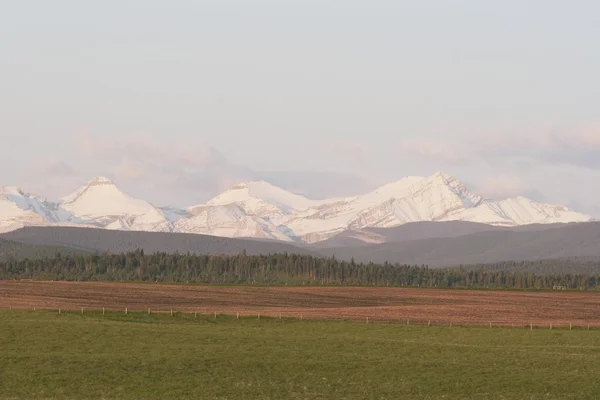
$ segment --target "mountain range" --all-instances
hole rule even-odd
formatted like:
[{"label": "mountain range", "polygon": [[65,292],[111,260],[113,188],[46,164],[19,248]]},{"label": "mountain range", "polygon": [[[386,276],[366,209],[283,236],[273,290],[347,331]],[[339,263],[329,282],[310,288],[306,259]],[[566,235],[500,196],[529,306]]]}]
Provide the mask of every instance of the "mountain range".
[{"label": "mountain range", "polygon": [[463,221],[508,228],[534,224],[550,224],[593,221],[592,217],[570,210],[564,206],[539,203],[523,197],[518,197],[501,200],[489,200],[468,190],[461,181],[445,173],[439,172],[427,177],[407,177],[362,195],[336,199],[312,200],[262,181],[239,183],[205,203],[185,208],[158,207],[144,200],[135,198],[122,191],[110,180],[104,177],[95,178],[73,193],[55,202],[10,186],[0,186],[0,232],[8,232],[30,226],[66,226],[128,231],[189,233],[236,238],[250,238],[303,243],[323,242],[336,236],[360,233],[362,242],[377,241],[377,229],[396,227],[415,222]]}]

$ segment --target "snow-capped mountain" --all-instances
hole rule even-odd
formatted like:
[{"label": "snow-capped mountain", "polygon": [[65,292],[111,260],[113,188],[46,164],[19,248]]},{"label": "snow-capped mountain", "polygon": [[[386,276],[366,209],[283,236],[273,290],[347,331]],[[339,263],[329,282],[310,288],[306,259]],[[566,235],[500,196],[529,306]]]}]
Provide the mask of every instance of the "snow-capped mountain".
[{"label": "snow-capped mountain", "polygon": [[73,193],[61,199],[60,204],[61,208],[68,212],[79,221],[85,224],[99,226],[107,229],[149,231],[165,232],[171,230],[171,222],[164,212],[145,201],[134,198],[122,192],[112,181],[104,177],[98,177]]},{"label": "snow-capped mountain", "polygon": [[408,177],[381,187],[363,195],[339,199],[311,200],[262,181],[247,182],[236,185],[205,203],[183,209],[164,207],[160,208],[122,192],[113,182],[103,177],[96,178],[78,190],[55,203],[49,202],[44,198],[28,194],[14,187],[0,187],[0,231],[7,231],[30,225],[74,225],[100,227],[108,229],[195,233],[232,237],[247,237],[288,241],[319,242],[347,230],[358,230],[369,227],[392,227],[411,222],[462,220],[500,226],[514,226],[538,223],[586,222],[593,219],[589,216],[572,211],[565,207],[539,203],[520,197],[496,201],[486,199],[469,191],[461,181],[447,174],[439,172],[429,177]]},{"label": "snow-capped mountain", "polygon": [[[194,207],[190,209],[191,216],[187,218],[183,218],[177,221],[174,225],[174,230],[178,232],[187,233],[197,233],[229,237],[249,237],[265,239],[272,239],[285,241],[289,241],[292,239],[280,231],[276,225],[268,220],[256,215],[249,214],[239,205],[235,203],[230,203],[223,205],[206,205]],[[265,210],[262,207],[258,210]]]},{"label": "snow-capped mountain", "polygon": [[211,206],[219,206],[233,204],[238,205],[246,214],[260,217],[265,219],[277,221],[286,216],[311,207],[319,203],[272,185],[264,181],[254,181],[236,185],[207,202],[206,205]]},{"label": "snow-capped mountain", "polygon": [[0,232],[4,232],[30,225],[44,225],[53,217],[50,214],[47,219],[42,215],[48,215],[41,202],[15,187],[4,186],[0,186],[0,220],[2,221],[0,225]]},{"label": "snow-capped mountain", "polygon": [[21,228],[25,226],[32,226],[73,222],[72,216],[55,203],[49,202],[44,198],[27,193],[16,187],[10,186],[0,186],[0,232],[5,232]]}]

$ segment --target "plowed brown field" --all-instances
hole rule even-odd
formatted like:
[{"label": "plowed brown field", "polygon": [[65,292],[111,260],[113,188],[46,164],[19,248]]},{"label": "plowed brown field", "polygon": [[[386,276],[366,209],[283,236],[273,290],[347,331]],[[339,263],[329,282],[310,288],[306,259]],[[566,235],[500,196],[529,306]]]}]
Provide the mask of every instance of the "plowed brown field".
[{"label": "plowed brown field", "polygon": [[510,291],[353,287],[263,287],[241,286],[228,287],[183,285],[71,282],[0,281],[0,308],[53,309],[73,310],[88,309],[140,310],[189,312],[273,316],[331,319],[342,319],[401,322],[441,324],[523,326],[531,324],[539,326],[569,326],[600,326],[600,294],[588,292],[538,292]]}]

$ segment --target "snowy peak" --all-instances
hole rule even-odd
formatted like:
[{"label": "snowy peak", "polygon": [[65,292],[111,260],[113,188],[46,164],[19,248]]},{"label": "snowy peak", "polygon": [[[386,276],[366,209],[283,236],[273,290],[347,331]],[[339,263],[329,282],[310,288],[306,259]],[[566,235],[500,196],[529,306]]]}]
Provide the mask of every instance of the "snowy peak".
[{"label": "snowy peak", "polygon": [[415,176],[407,176],[402,179],[392,183],[382,186],[371,192],[359,197],[363,199],[371,199],[376,202],[385,201],[395,198],[400,198],[405,197],[410,190],[412,188],[416,185],[423,182],[426,178]]},{"label": "snowy peak", "polygon": [[83,222],[111,229],[121,229],[151,231],[168,231],[170,222],[163,212],[146,201],[135,198],[121,191],[112,181],[104,177],[97,177],[84,186],[61,200],[61,207]]},{"label": "snowy peak", "polygon": [[[313,206],[316,202],[295,194],[264,181],[253,181],[238,184],[207,202],[206,205],[218,206],[219,205],[236,204],[242,208],[246,214],[268,219],[279,219],[296,211],[300,211]],[[189,210],[193,213],[193,207]]]},{"label": "snowy peak", "polygon": [[94,192],[97,194],[102,193],[106,194],[110,192],[115,193],[119,193],[123,196],[125,196],[116,186],[111,180],[105,177],[97,177],[89,181],[86,185],[85,185],[71,194],[61,199],[61,203],[66,204],[74,203],[75,202],[85,195]]},{"label": "snowy peak", "polygon": [[589,216],[567,211],[560,207],[541,205],[524,198],[517,201],[510,199],[500,202],[487,201],[482,197],[469,191],[459,179],[442,172],[438,172],[428,177],[406,177],[396,182],[385,185],[367,194],[341,202],[330,203],[286,219],[287,226],[297,236],[308,242],[320,241],[346,230],[355,230],[370,227],[392,227],[412,222],[429,221],[446,221],[457,220],[479,222],[493,225],[512,226],[535,223],[574,222],[589,221]]},{"label": "snowy peak", "polygon": [[141,200],[137,200],[121,191],[113,182],[103,177],[99,177],[92,180],[82,187],[71,194],[63,198],[61,202],[65,208],[81,209],[86,208],[92,214],[99,212],[104,212],[108,209],[114,209],[123,211],[121,207],[128,207],[132,208],[140,206],[145,206],[147,203]]},{"label": "snowy peak", "polygon": [[195,233],[232,237],[249,237],[289,241],[296,240],[311,242],[324,240],[344,231],[375,227],[393,227],[412,222],[433,221],[468,221],[500,226],[516,226],[525,224],[583,222],[593,220],[589,216],[575,212],[563,206],[538,203],[521,196],[497,201],[488,200],[469,191],[459,179],[441,171],[427,177],[409,176],[362,195],[338,199],[312,200],[288,191],[264,181],[252,181],[238,184],[203,204],[183,209],[168,207],[158,208],[144,200],[138,199],[122,191],[109,179],[102,176],[95,178],[57,203],[48,202],[45,198],[28,194],[15,186],[0,186],[0,232],[31,225],[72,225],[98,227],[108,229]]},{"label": "snowy peak", "polygon": [[460,180],[452,176],[442,172],[437,172],[425,180],[429,186],[429,190],[436,191],[438,192],[440,196],[444,196],[448,198],[454,198],[460,201],[460,202],[464,208],[470,208],[478,206],[484,200],[481,196],[471,193]]},{"label": "snowy peak", "polygon": [[93,185],[114,185],[114,183],[108,178],[103,176],[99,176],[94,178],[87,184],[88,186]]},{"label": "snowy peak", "polygon": [[247,201],[251,199],[259,199],[288,211],[297,210],[301,210],[312,206],[314,202],[302,196],[293,193],[264,181],[261,180],[242,183],[236,185],[208,202],[206,203],[213,205]]}]

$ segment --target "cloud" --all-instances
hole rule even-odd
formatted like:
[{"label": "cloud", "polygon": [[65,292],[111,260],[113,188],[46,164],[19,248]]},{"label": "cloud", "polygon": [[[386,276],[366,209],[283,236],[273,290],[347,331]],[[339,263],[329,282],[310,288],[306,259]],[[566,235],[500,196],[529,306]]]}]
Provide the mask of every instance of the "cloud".
[{"label": "cloud", "polygon": [[549,163],[557,163],[573,165],[593,169],[600,169],[600,124],[581,126],[568,130],[562,129],[556,129],[547,133],[543,147],[538,147],[537,152],[538,158]]},{"label": "cloud", "polygon": [[117,140],[88,135],[84,135],[78,138],[79,150],[96,164],[98,173],[109,175],[116,183],[129,189],[136,196],[149,198],[161,204],[188,205],[203,201],[207,198],[246,178],[244,169],[230,165],[224,156],[216,149],[198,140],[181,142],[160,141],[150,137],[137,135],[124,137]]},{"label": "cloud", "polygon": [[73,177],[76,175],[74,169],[70,165],[63,161],[52,159],[48,160],[45,160],[35,165],[32,172],[43,175],[48,178],[54,178]]},{"label": "cloud", "polygon": [[219,166],[227,163],[225,157],[216,149],[200,141],[175,142],[159,141],[147,136],[139,135],[123,138],[119,140],[107,140],[89,135],[83,135],[79,138],[79,147],[86,155],[110,161],[126,161],[134,159],[139,162],[145,162],[169,164],[176,164],[183,167],[202,168]]},{"label": "cloud", "polygon": [[350,173],[330,171],[318,172],[292,171],[272,171],[268,172],[257,172],[260,178],[283,188],[313,199],[321,199],[335,197],[342,197],[359,194],[375,189],[377,184],[362,176]]},{"label": "cloud", "polygon": [[143,168],[138,165],[133,164],[131,161],[123,161],[117,165],[112,168],[112,175],[118,180],[128,181],[135,180],[139,180],[146,179],[150,177],[150,172],[147,168]]},{"label": "cloud", "polygon": [[567,204],[570,209],[587,214],[597,219],[600,219],[600,206],[589,203],[585,201],[574,199]]},{"label": "cloud", "polygon": [[459,147],[446,141],[440,141],[426,139],[422,140],[408,140],[400,143],[399,150],[401,154],[416,158],[452,166],[466,165],[473,161],[472,152],[467,149]]},{"label": "cloud", "polygon": [[[198,204],[242,181],[263,179],[283,188],[314,198],[321,198],[354,194],[373,187],[367,179],[350,173],[338,172],[264,171],[258,171],[231,163],[217,150],[199,141],[174,144],[145,137],[136,136],[126,137],[119,140],[107,140],[102,138],[86,135],[79,139],[79,150],[96,163],[98,173],[107,175],[118,184],[135,196],[149,199],[156,203],[183,206]],[[356,148],[354,152],[347,152],[357,159],[362,157],[357,143],[344,149]]]},{"label": "cloud", "polygon": [[484,162],[489,164],[508,163],[524,168],[539,164],[560,164],[569,165],[591,169],[600,169],[600,124],[589,124],[572,127],[561,127],[557,126],[541,128],[534,128],[515,133],[505,134],[485,134],[453,140],[440,140],[420,139],[400,142],[398,149],[401,154],[428,161],[446,165],[463,166]]},{"label": "cloud", "polygon": [[79,184],[76,171],[70,164],[63,161],[54,159],[46,159],[38,162],[28,167],[21,169],[17,172],[19,184],[27,183],[27,187],[23,187],[24,190],[43,196],[47,196],[51,199],[57,199],[72,191]]},{"label": "cloud", "polygon": [[347,162],[351,165],[355,165],[364,166],[368,164],[369,158],[369,146],[361,141],[351,140],[340,140],[332,142],[327,147],[329,152],[335,155],[339,158]]},{"label": "cloud", "polygon": [[496,199],[501,199],[523,195],[526,190],[523,181],[518,177],[501,174],[497,176],[486,179],[475,187],[476,192],[487,198]]}]

